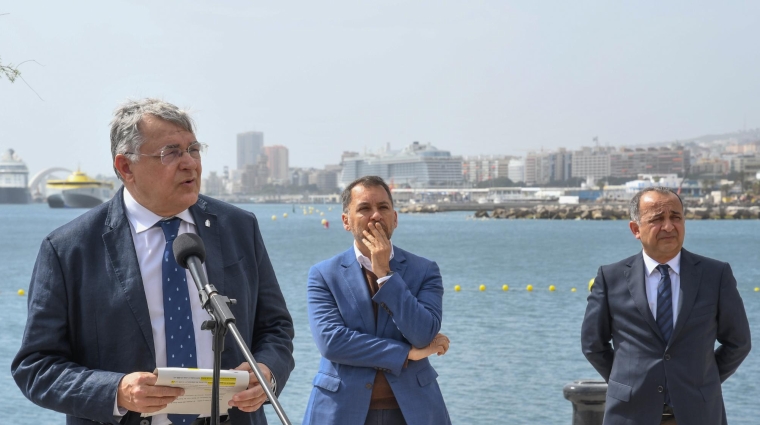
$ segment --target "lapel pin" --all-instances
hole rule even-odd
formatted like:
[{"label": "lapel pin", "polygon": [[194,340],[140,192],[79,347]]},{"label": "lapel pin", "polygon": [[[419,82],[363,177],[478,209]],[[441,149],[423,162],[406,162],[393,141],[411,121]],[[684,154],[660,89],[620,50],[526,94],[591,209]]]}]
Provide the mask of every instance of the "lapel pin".
[{"label": "lapel pin", "polygon": [[211,225],[210,220],[207,219],[205,222],[205,226],[210,228]]}]

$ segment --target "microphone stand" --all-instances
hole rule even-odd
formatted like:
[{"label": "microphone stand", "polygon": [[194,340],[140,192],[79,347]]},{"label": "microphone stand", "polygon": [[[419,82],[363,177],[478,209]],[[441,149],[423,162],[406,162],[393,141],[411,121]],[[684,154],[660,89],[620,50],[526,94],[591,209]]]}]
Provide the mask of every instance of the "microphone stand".
[{"label": "microphone stand", "polygon": [[236,304],[235,300],[219,294],[214,286],[208,282],[201,267],[201,261],[196,257],[189,257],[187,261],[187,267],[190,271],[199,293],[201,305],[213,317],[202,324],[202,330],[211,330],[213,335],[213,343],[214,359],[212,393],[211,420],[211,425],[219,425],[219,390],[221,363],[221,354],[224,349],[224,339],[228,331],[230,331],[238,346],[272,405],[282,424],[287,425],[291,424],[277,398],[269,387],[269,382],[264,377],[258,365],[237,328],[235,324],[235,318],[229,308],[229,304]]}]

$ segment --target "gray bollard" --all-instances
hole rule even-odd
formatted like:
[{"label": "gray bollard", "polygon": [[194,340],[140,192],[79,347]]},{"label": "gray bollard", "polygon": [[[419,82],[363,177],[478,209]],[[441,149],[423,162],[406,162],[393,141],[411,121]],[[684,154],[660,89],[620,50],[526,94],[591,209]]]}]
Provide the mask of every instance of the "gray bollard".
[{"label": "gray bollard", "polygon": [[603,422],[607,384],[605,381],[595,380],[578,380],[564,386],[563,391],[564,397],[573,404],[573,418],[572,425],[601,425]]}]

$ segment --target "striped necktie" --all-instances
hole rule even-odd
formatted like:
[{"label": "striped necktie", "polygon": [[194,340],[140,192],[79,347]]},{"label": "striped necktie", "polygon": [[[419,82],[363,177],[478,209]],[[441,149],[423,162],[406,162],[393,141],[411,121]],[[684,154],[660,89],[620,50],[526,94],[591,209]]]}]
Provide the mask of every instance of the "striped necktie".
[{"label": "striped necktie", "polygon": [[[194,330],[185,270],[176,263],[173,251],[173,242],[177,236],[181,220],[177,217],[168,220],[164,220],[159,222],[165,236],[166,242],[162,260],[162,280],[164,309],[167,367],[196,368],[197,364]],[[175,425],[189,425],[196,419],[198,415],[183,415],[169,414],[168,419]]]},{"label": "striped necktie", "polygon": [[657,309],[657,314],[656,321],[666,342],[669,342],[673,329],[673,318],[672,295],[671,281],[669,272],[670,267],[666,264],[662,265],[658,265],[657,268],[662,275],[658,284]]}]

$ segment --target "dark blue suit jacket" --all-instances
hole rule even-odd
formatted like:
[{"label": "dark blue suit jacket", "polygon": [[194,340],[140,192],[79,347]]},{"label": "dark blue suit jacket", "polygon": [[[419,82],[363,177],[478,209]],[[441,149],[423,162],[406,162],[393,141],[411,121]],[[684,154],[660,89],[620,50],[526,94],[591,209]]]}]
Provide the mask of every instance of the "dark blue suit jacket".
[{"label": "dark blue suit jacket", "polygon": [[[125,374],[140,371],[152,372],[156,368],[155,352],[148,308],[129,223],[124,210],[122,189],[110,200],[51,233],[42,243],[30,282],[27,324],[20,349],[12,364],[12,374],[24,395],[40,406],[67,414],[67,424],[119,423],[113,414],[118,383]],[[207,253],[206,266],[210,283],[214,284],[220,293],[238,301],[231,309],[237,320],[236,324],[257,361],[266,364],[276,377],[281,392],[294,366],[292,351],[293,325],[263,242],[255,215],[222,202],[200,195],[198,202],[190,208]],[[246,361],[228,333],[222,358],[222,368],[233,368]],[[234,424],[265,424],[266,420],[262,409],[252,415],[230,408]],[[140,424],[139,414],[130,411],[122,420],[122,424]]]},{"label": "dark blue suit jacket", "polygon": [[750,329],[742,301],[729,264],[691,253],[684,249],[681,253],[680,275],[681,301],[674,329],[669,342],[665,341],[649,307],[646,295],[644,259],[641,253],[617,263],[601,267],[592,288],[582,328],[582,345],[585,356],[608,383],[604,424],[656,425],[660,423],[664,401],[664,387],[668,389],[676,419],[679,424],[700,425],[726,424],[721,387],[721,383],[733,374],[750,351]]},{"label": "dark blue suit jacket", "polygon": [[[303,424],[308,425],[363,424],[369,410],[372,387],[377,370],[384,372],[407,423],[417,425],[439,425],[450,424],[449,416],[439,387],[436,380],[437,374],[427,358],[419,361],[409,361],[407,366],[403,367],[411,346],[426,347],[440,331],[442,316],[442,280],[437,264],[394,246],[394,256],[389,265],[394,274],[371,299],[363,272],[352,248],[311,268],[308,280],[308,302],[309,324],[316,344],[322,355],[319,371],[316,375]],[[376,322],[373,311],[372,302],[379,304]]]}]

